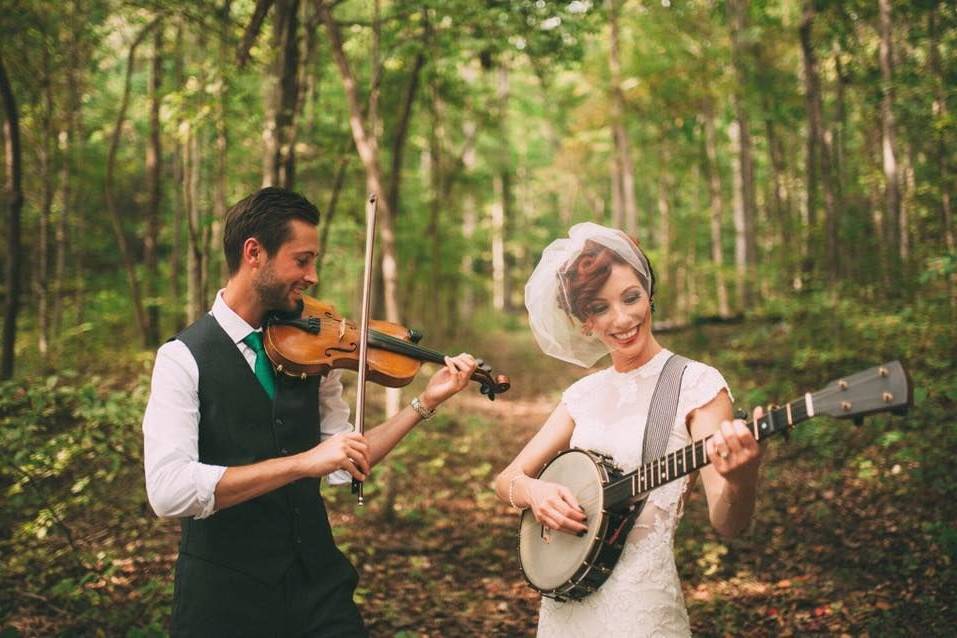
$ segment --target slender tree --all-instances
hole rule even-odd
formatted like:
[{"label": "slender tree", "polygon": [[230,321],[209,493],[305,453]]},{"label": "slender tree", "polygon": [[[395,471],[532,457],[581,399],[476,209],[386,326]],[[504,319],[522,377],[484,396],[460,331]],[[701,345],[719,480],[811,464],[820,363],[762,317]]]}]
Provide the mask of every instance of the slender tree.
[{"label": "slender tree", "polygon": [[704,162],[708,184],[709,198],[709,222],[711,257],[715,274],[715,285],[718,302],[718,314],[722,317],[730,316],[731,312],[728,300],[728,295],[723,270],[722,227],[724,215],[724,209],[720,171],[718,160],[716,127],[713,113],[708,112],[703,118],[705,155]]},{"label": "slender tree", "polygon": [[887,255],[890,260],[888,276],[892,281],[898,277],[901,254],[900,228],[901,214],[900,178],[898,164],[896,120],[894,112],[894,50],[892,40],[892,12],[890,0],[878,0],[879,10],[879,62],[881,78],[881,144],[885,191],[883,224]]},{"label": "slender tree", "polygon": [[149,90],[149,135],[146,150],[146,178],[148,199],[146,214],[147,226],[143,248],[143,259],[146,270],[144,279],[147,302],[147,344],[152,345],[158,344],[160,339],[160,305],[157,299],[159,292],[158,256],[162,191],[162,152],[160,114],[163,56],[163,27],[158,23],[153,34],[153,53],[150,67]]},{"label": "slender tree", "polygon": [[[326,29],[333,57],[338,68],[349,106],[349,121],[355,145],[365,170],[367,190],[371,193],[385,193],[377,149],[378,145],[374,127],[366,127],[354,74],[346,56],[338,25],[335,21],[329,4],[324,0],[317,0],[316,8]],[[386,321],[400,322],[397,289],[397,270],[395,250],[394,216],[388,199],[380,196],[378,203],[379,222],[379,234],[382,250],[382,276]]]},{"label": "slender tree", "polygon": [[20,122],[17,104],[2,55],[0,50],[0,95],[2,99],[5,118],[4,125],[5,159],[5,187],[8,203],[6,298],[2,343],[2,360],[0,360],[0,379],[10,379],[14,374],[16,330],[20,299],[20,277],[22,256],[21,245],[21,213],[24,199],[22,189],[22,164],[20,140]]},{"label": "slender tree", "polygon": [[160,19],[155,18],[141,29],[132,42],[128,51],[126,71],[123,92],[108,152],[104,193],[114,233],[126,273],[136,320],[144,345],[151,346],[147,315],[144,307],[142,289],[139,278],[136,272],[133,251],[129,244],[115,197],[115,174],[116,158],[129,103],[131,88],[131,83],[136,51],[139,46],[158,24]]},{"label": "slender tree", "polygon": [[738,298],[742,308],[751,305],[752,288],[757,257],[755,230],[756,207],[750,117],[747,104],[749,55],[744,40],[748,22],[749,0],[729,0],[728,5],[731,39],[732,65],[735,71],[735,80],[732,95],[735,117],[735,121],[732,127],[732,141],[737,164],[734,173],[734,186],[735,190],[734,205],[736,271],[738,282]]},{"label": "slender tree", "polygon": [[622,76],[620,56],[620,21],[622,0],[608,0],[610,36],[609,41],[610,94],[612,117],[611,127],[614,150],[613,202],[614,202],[612,226],[624,229],[630,236],[637,232],[637,205],[635,196],[634,169],[628,133],[625,124],[626,105],[624,93],[622,89]]}]

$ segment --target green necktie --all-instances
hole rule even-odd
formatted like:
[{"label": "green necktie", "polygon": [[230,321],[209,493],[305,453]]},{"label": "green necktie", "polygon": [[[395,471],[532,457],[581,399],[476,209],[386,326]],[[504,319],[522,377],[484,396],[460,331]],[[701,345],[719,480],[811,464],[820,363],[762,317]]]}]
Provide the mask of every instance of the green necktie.
[{"label": "green necktie", "polygon": [[264,349],[262,333],[253,331],[243,339],[244,343],[255,351],[256,355],[254,370],[256,377],[269,397],[273,399],[275,395],[275,382],[273,369]]}]

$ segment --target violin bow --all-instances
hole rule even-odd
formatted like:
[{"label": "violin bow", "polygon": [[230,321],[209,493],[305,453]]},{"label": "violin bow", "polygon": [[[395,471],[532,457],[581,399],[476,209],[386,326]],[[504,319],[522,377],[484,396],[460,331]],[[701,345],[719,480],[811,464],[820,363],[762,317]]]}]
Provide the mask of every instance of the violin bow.
[{"label": "violin bow", "polygon": [[[356,416],[355,429],[360,434],[364,434],[365,393],[367,372],[367,355],[369,323],[371,300],[371,286],[373,267],[373,255],[376,219],[377,199],[376,193],[371,193],[367,201],[366,210],[367,221],[362,303],[360,316],[358,374],[356,404]],[[358,505],[364,505],[363,488],[363,482],[353,478],[352,483],[352,493],[357,495]]]}]

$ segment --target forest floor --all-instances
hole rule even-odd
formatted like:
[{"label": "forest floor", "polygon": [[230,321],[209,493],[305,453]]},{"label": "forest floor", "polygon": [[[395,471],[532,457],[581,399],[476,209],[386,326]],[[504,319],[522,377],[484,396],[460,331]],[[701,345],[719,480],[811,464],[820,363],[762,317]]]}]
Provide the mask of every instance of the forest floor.
[{"label": "forest floor", "polygon": [[[676,559],[695,636],[948,636],[957,624],[957,541],[955,481],[946,461],[952,454],[932,441],[916,449],[903,446],[898,430],[933,428],[945,448],[953,443],[953,415],[941,425],[939,407],[910,419],[875,417],[858,429],[842,421],[814,420],[815,427],[769,443],[764,460],[757,509],[752,527],[739,538],[724,541],[710,528],[701,486],[691,492],[675,543]],[[450,400],[434,420],[417,428],[375,471],[366,485],[366,505],[360,509],[346,487],[324,489],[336,538],[361,575],[356,597],[373,637],[532,636],[537,622],[538,596],[525,584],[517,560],[517,515],[493,496],[492,480],[545,420],[566,385],[587,371],[560,366],[534,354],[527,339],[495,349],[499,372],[512,373],[513,390],[491,403],[472,389]],[[143,498],[141,469],[131,468],[128,476],[111,488],[117,495],[109,521],[101,508],[71,521],[73,550],[60,541],[55,552],[36,543],[37,555],[3,556],[3,565],[16,565],[20,575],[0,577],[0,636],[162,636],[169,612],[179,524],[153,518]],[[728,376],[734,389],[744,373],[754,381],[739,394],[754,397],[753,385],[783,373],[752,357],[751,369]],[[801,390],[814,390],[842,372],[819,367],[799,373]],[[699,335],[667,345],[710,362]],[[778,402],[795,398],[790,385],[771,391]],[[70,556],[86,556],[85,570],[69,567]],[[720,328],[706,336],[724,338]],[[374,405],[368,422],[378,422]]]}]

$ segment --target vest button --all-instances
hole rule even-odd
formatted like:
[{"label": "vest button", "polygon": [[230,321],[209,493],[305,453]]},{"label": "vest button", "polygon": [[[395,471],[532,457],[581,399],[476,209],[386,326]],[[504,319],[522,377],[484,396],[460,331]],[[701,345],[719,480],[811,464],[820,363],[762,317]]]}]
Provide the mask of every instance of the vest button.
[{"label": "vest button", "polygon": [[302,544],[303,541],[301,537],[297,537],[296,539],[296,543],[298,544]]},{"label": "vest button", "polygon": [[287,455],[289,454],[289,450],[286,448],[282,448],[281,450],[281,454],[283,455]]},{"label": "vest button", "polygon": [[275,425],[280,426],[284,425],[283,424],[283,420],[281,418],[277,418],[275,421]]}]

